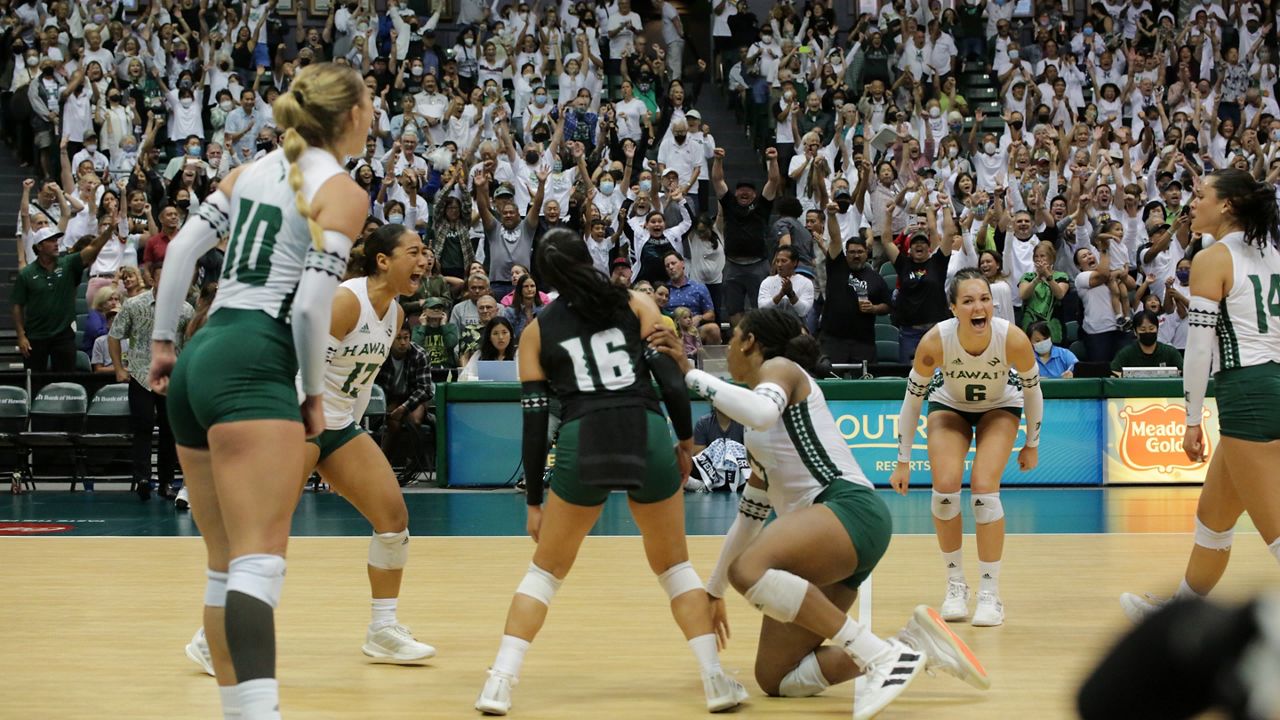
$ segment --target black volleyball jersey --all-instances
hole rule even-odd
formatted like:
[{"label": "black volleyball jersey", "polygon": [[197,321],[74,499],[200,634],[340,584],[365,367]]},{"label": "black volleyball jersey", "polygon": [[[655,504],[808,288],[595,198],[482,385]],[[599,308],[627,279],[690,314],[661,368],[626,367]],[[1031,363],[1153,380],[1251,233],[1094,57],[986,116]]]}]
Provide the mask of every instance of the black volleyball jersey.
[{"label": "black volleyball jersey", "polygon": [[581,417],[594,409],[629,404],[640,404],[660,413],[645,357],[647,345],[640,335],[639,320],[629,306],[622,306],[605,325],[592,325],[571,310],[566,300],[557,299],[543,309],[537,318],[541,340],[540,361],[553,391],[562,403],[562,420],[567,421]]}]

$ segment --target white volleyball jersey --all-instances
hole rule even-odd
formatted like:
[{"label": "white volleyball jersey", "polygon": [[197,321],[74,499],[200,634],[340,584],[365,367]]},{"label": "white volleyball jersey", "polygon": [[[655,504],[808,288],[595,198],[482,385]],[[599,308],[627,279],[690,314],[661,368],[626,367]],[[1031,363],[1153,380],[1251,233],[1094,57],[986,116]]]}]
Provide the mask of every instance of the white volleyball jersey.
[{"label": "white volleyball jersey", "polygon": [[803,402],[789,405],[775,425],[763,431],[746,428],[744,438],[752,468],[766,484],[770,502],[779,516],[812,505],[816,497],[829,485],[836,482],[850,482],[870,488],[874,487],[861,470],[840,433],[819,386],[810,377],[808,398]]},{"label": "white volleyball jersey", "polygon": [[[296,210],[295,194],[288,183],[289,164],[281,148],[245,167],[235,183],[230,203],[231,229],[217,295],[211,308],[211,314],[224,307],[263,311],[272,317],[288,321],[293,299],[302,276],[306,254],[313,243],[307,221]],[[328,151],[309,147],[298,160],[303,176],[302,196],[310,203],[320,187],[332,177],[345,171]]]},{"label": "white volleyball jersey", "polygon": [[343,282],[340,287],[351,291],[360,302],[360,315],[355,328],[345,337],[338,340],[335,351],[326,363],[323,399],[327,430],[340,430],[361,419],[355,416],[355,409],[360,398],[368,396],[380,369],[387,357],[397,332],[399,317],[398,303],[392,300],[383,316],[379,317],[368,296],[367,279],[362,277]]},{"label": "white volleyball jersey", "polygon": [[1010,324],[1007,320],[991,316],[991,335],[989,344],[982,354],[976,356],[969,353],[962,347],[958,334],[958,319],[952,318],[937,324],[943,349],[943,357],[935,375],[930,399],[957,410],[979,412],[1002,407],[1022,407],[1023,399],[1020,384],[1007,356],[1006,347]]},{"label": "white volleyball jersey", "polygon": [[1280,254],[1270,243],[1261,249],[1245,242],[1243,233],[1230,233],[1219,241],[1229,249],[1232,258],[1233,276],[1232,289],[1220,303],[1217,330],[1220,370],[1280,362]]}]

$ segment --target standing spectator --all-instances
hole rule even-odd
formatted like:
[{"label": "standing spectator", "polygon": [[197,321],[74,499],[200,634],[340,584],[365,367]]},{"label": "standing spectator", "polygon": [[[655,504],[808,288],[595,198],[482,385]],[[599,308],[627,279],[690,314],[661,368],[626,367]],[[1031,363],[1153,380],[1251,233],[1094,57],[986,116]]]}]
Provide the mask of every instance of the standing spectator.
[{"label": "standing spectator", "polygon": [[446,322],[447,301],[439,297],[428,297],[425,301],[418,326],[413,329],[412,336],[413,343],[426,351],[431,370],[457,368],[457,351],[461,331],[458,325]]},{"label": "standing spectator", "polygon": [[387,359],[381,368],[375,382],[383,389],[389,410],[386,419],[387,427],[382,439],[382,450],[388,454],[406,425],[419,426],[424,422],[427,406],[434,394],[434,388],[431,381],[429,360],[424,350],[413,343],[409,326],[405,324],[398,332]]},{"label": "standing spectator", "polygon": [[[165,396],[153,391],[148,379],[151,363],[151,339],[155,310],[155,295],[153,290],[148,290],[126,301],[111,328],[108,345],[118,382],[128,382],[131,432],[133,436],[132,455],[133,478],[139,496],[144,502],[150,498],[152,491],[151,449],[154,429],[158,424],[159,436],[156,468],[162,495],[167,499],[174,498],[174,470],[176,463],[176,447],[168,419]],[[194,309],[185,302],[179,316],[179,325],[175,337],[176,349],[180,350],[186,336],[186,326],[194,314]],[[152,268],[153,276],[158,283],[161,265]],[[129,353],[127,359],[122,355],[126,341]]]},{"label": "standing spectator", "polygon": [[[899,363],[909,364],[913,361],[916,349],[925,333],[936,324],[950,316],[945,290],[946,276],[952,244],[940,241],[942,236],[951,237],[954,233],[948,231],[939,235],[932,226],[936,219],[936,208],[928,208],[929,227],[908,227],[908,251],[900,252],[892,237],[893,205],[887,205],[883,214],[884,221],[880,242],[886,257],[896,270],[899,284],[896,299],[895,324],[900,328]],[[948,227],[954,227],[951,201],[941,202],[944,222]]]},{"label": "standing spectator", "polygon": [[1091,362],[1108,362],[1113,359],[1122,339],[1122,335],[1112,306],[1111,275],[1109,271],[1108,243],[1105,238],[1100,240],[1096,255],[1092,247],[1082,247],[1076,251],[1074,260],[1079,272],[1075,279],[1075,286],[1081,298],[1084,314],[1080,336],[1086,347],[1086,359]]},{"label": "standing spectator", "polygon": [[755,309],[761,284],[768,275],[766,240],[770,231],[769,222],[774,200],[782,183],[777,151],[773,148],[766,149],[765,155],[769,170],[768,182],[758,195],[754,185],[748,182],[739,182],[731,195],[724,177],[723,161],[725,153],[723,148],[715,148],[711,171],[713,190],[719,200],[723,217],[726,263],[724,269],[722,289],[724,310],[732,324],[736,324],[746,310]]},{"label": "standing spectator", "polygon": [[776,308],[791,310],[803,322],[812,308],[815,298],[813,282],[808,277],[795,273],[799,265],[799,257],[795,249],[789,246],[777,248],[774,258],[773,266],[775,273],[763,281],[760,286],[757,306],[763,309]]},{"label": "standing spectator", "polygon": [[882,276],[868,264],[869,253],[864,238],[855,235],[842,243],[837,225],[838,207],[832,202],[827,207],[829,225],[826,263],[826,301],[821,321],[819,338],[823,352],[833,364],[873,362],[877,359],[875,328],[878,316],[891,312],[890,291]]},{"label": "standing spectator", "polygon": [[81,251],[59,256],[59,245],[64,233],[49,226],[35,235],[35,259],[21,270],[11,292],[12,313],[19,350],[23,356],[26,369],[35,372],[69,372],[74,371],[77,351],[73,326],[75,318],[75,294],[84,268],[94,262],[102,248],[118,227],[113,217],[100,224],[98,236]]},{"label": "standing spectator", "polygon": [[1071,279],[1066,273],[1055,271],[1056,251],[1054,244],[1048,241],[1040,241],[1033,251],[1033,270],[1023,274],[1019,281],[1018,292],[1022,302],[1021,326],[1029,332],[1032,325],[1039,322],[1045,322],[1054,345],[1063,342],[1063,326],[1057,316],[1063,300],[1071,286]]},{"label": "standing spectator", "polygon": [[721,344],[721,334],[712,297],[706,285],[693,280],[687,275],[685,262],[678,252],[671,250],[664,256],[663,261],[669,281],[667,285],[669,292],[668,309],[674,313],[675,308],[686,307],[694,317],[700,338],[704,344]]},{"label": "standing spectator", "polygon": [[181,227],[181,215],[179,209],[173,204],[167,204],[162,209],[158,217],[160,225],[160,231],[146,241],[143,257],[142,273],[149,287],[156,287],[158,281],[153,277],[154,268],[163,263],[167,248]]},{"label": "standing spectator", "polygon": [[[509,194],[498,205],[499,219],[494,217],[489,196],[490,179],[486,173],[476,177],[475,188],[480,219],[484,229],[490,270],[489,283],[495,296],[501,297],[511,292],[511,266],[518,263],[527,267],[531,264],[533,249],[533,239],[537,229],[550,168],[542,167],[536,170],[537,188],[532,203],[523,219],[513,199]],[[496,199],[504,197],[500,191]]]}]

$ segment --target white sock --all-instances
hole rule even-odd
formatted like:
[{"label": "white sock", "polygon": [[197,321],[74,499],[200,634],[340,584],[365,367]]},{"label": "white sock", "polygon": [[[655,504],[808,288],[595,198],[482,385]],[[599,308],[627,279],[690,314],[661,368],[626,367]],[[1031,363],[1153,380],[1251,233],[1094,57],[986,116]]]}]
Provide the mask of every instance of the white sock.
[{"label": "white sock", "polygon": [[370,629],[377,630],[389,626],[397,624],[397,618],[396,614],[398,598],[373,598],[371,602],[372,614],[370,625]]},{"label": "white sock", "polygon": [[952,552],[941,552],[947,569],[948,580],[956,580],[964,583],[963,560],[963,548]]},{"label": "white sock", "polygon": [[1280,562],[1280,538],[1278,538],[1268,546],[1268,548],[1272,555]]},{"label": "white sock", "polygon": [[221,699],[224,720],[242,718],[238,687],[236,686],[219,686],[218,688]]},{"label": "white sock", "polygon": [[699,664],[703,675],[709,675],[717,673],[722,670],[718,655],[717,639],[715,634],[709,633],[688,640],[688,644]]},{"label": "white sock", "polygon": [[1180,583],[1180,585],[1174,596],[1173,600],[1183,600],[1200,599],[1205,597],[1189,586],[1185,578]]},{"label": "white sock", "polygon": [[278,681],[273,678],[262,678],[239,683],[236,687],[240,701],[241,715],[245,720],[280,720]]},{"label": "white sock", "polygon": [[979,588],[979,592],[987,592],[998,593],[998,585],[1000,570],[1000,561],[986,562],[979,560],[980,583]]},{"label": "white sock", "polygon": [[494,670],[514,677],[518,676],[526,653],[530,646],[530,642],[510,635],[503,635],[498,654],[493,665]]},{"label": "white sock", "polygon": [[831,639],[834,644],[844,649],[855,661],[859,666],[865,668],[870,661],[890,649],[890,644],[875,635],[864,626],[856,622],[851,618],[847,618],[845,624]]}]

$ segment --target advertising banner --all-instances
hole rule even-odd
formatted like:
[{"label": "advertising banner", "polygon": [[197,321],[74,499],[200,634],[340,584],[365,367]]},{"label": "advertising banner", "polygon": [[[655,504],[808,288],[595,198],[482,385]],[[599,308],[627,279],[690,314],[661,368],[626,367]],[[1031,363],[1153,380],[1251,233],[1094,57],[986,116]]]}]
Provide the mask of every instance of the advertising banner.
[{"label": "advertising banner", "polygon": [[[1192,462],[1181,449],[1185,430],[1185,410],[1182,401],[1163,398],[1111,398],[1106,401],[1106,442],[1105,479],[1108,484],[1169,484],[1202,483],[1209,462]],[[1202,423],[1205,437],[1207,457],[1211,458],[1219,443],[1217,407],[1215,398],[1206,398]]]},{"label": "advertising banner", "polygon": [[[1099,400],[1081,399],[1046,399],[1038,468],[1025,474],[1019,471],[1016,458],[1025,440],[1025,420],[1003,473],[1004,485],[1096,485],[1102,482],[1103,405]],[[521,415],[518,403],[496,402],[458,402],[447,404],[448,440],[448,479],[450,487],[499,486],[513,484],[520,474]],[[886,487],[896,461],[898,415],[901,407],[898,400],[860,401],[828,401],[838,429],[863,471],[877,486]],[[912,486],[929,486],[931,479],[927,450],[927,420],[922,414],[914,440]],[[706,402],[694,402],[694,420],[711,411]],[[975,453],[971,447],[966,460],[966,483]]]}]

